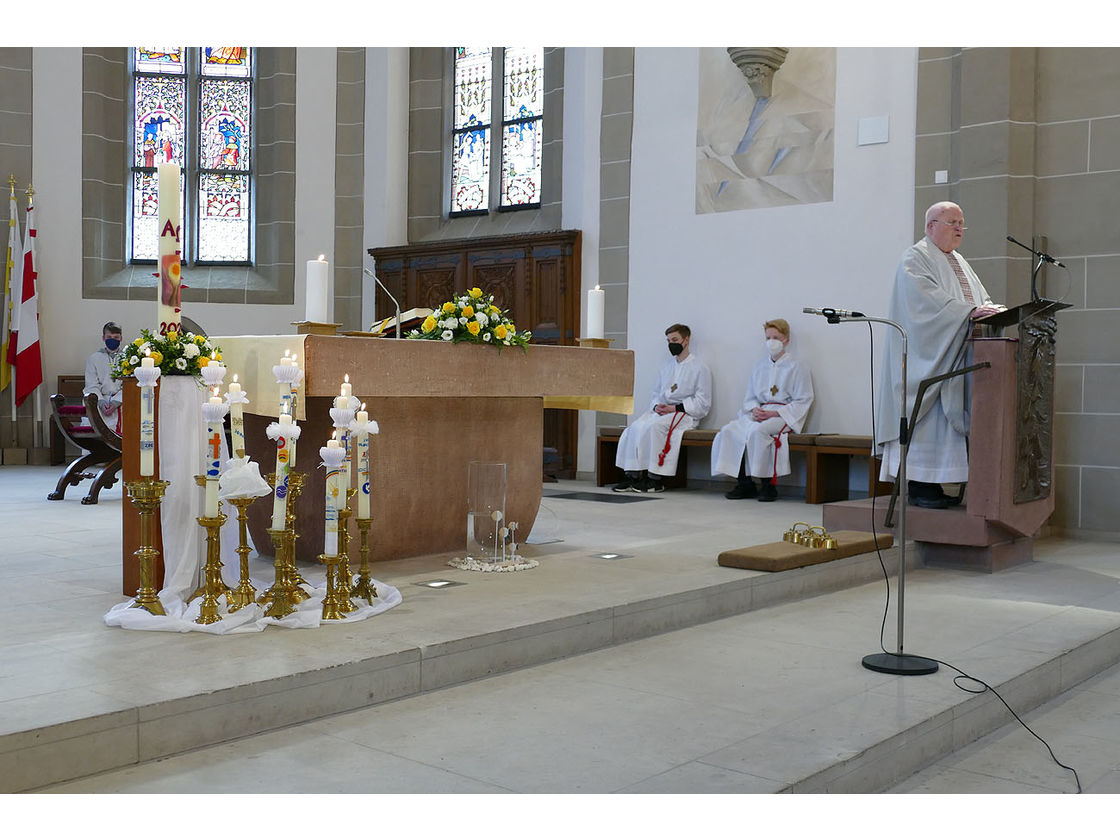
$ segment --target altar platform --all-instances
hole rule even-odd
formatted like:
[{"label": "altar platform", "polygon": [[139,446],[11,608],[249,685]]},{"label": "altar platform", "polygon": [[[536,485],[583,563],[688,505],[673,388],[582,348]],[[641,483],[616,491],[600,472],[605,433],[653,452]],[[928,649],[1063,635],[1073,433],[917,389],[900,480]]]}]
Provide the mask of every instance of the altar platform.
[{"label": "altar platform", "polygon": [[[897,677],[864,670],[861,657],[878,651],[886,590],[877,556],[863,555],[772,575],[717,566],[719,551],[777,540],[796,521],[820,524],[822,509],[790,496],[771,504],[726,500],[716,491],[688,490],[645,496],[615,494],[588,481],[546,485],[531,542],[522,552],[540,566],[516,573],[468,572],[446,566],[453,553],[376,564],[374,575],[402,591],[403,604],[359,623],[224,636],[130,631],[105,626],[102,615],[120,601],[121,486],[103,492],[98,506],[46,501],[57,471],[31,466],[0,469],[1,582],[8,607],[0,616],[0,778],[4,791],[115,792],[883,792],[1013,720],[996,696],[961,692],[949,667],[923,677]],[[1120,662],[1120,565],[1115,544],[1049,538],[1036,542],[1033,561],[995,574],[911,566],[906,577],[906,651],[944,660],[989,682],[1022,716]],[[1115,780],[1120,714],[1083,715],[1107,730],[1101,735],[1040,730],[1066,764]],[[1033,738],[1028,761],[1054,790],[1075,790],[1071,779]],[[884,554],[892,574],[886,645],[894,640],[897,547]],[[434,589],[419,585],[437,579],[454,584]]]}]

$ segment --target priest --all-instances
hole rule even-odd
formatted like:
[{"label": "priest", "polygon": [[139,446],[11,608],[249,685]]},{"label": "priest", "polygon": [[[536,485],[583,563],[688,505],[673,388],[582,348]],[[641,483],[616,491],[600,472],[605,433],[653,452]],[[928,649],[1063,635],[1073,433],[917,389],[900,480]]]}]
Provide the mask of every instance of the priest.
[{"label": "priest", "polygon": [[[957,251],[965,230],[963,211],[956,203],[945,201],[933,204],[925,215],[925,236],[903,253],[896,272],[888,318],[902,326],[908,338],[906,405],[902,406],[901,336],[891,330],[883,355],[876,439],[882,450],[881,480],[892,480],[897,476],[901,457],[900,417],[911,417],[920,381],[968,365],[968,344],[974,330],[973,320],[1004,310],[1002,305],[994,304],[975,272]],[[961,501],[968,476],[967,438],[969,426],[967,383],[962,375],[937,382],[926,390],[910,439],[907,463],[908,495],[912,504],[928,508],[943,508]],[[944,484],[962,484],[959,492],[951,495],[945,492]]]},{"label": "priest", "polygon": [[647,410],[623,431],[617,448],[616,465],[625,472],[625,479],[612,489],[616,492],[660,492],[664,490],[664,478],[676,474],[681,440],[685,431],[697,426],[710,410],[712,397],[712,383],[710,370],[704,362],[691,354],[689,348],[691,333],[688,325],[674,324],[666,329],[667,348],[671,356],[661,367]]},{"label": "priest", "polygon": [[[777,478],[791,473],[787,441],[789,432],[800,433],[814,398],[812,382],[808,366],[789,352],[790,328],[786,319],[773,319],[764,323],[764,355],[755,366],[738,416],[722,428],[713,441],[711,460],[712,475],[723,474],[737,477],[737,485],[724,496],[729,499],[757,498],[763,502],[775,501]],[[752,476],[759,480],[757,492]]]}]

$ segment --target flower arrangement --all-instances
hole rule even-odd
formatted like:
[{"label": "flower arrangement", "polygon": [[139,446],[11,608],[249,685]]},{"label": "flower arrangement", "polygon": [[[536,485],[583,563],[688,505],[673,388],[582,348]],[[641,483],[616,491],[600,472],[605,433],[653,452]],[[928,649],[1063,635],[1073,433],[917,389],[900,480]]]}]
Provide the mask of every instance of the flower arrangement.
[{"label": "flower arrangement", "polygon": [[140,337],[122,348],[112,365],[113,378],[119,379],[129,376],[145,356],[151,356],[162,375],[192,376],[201,381],[201,371],[212,359],[220,361],[222,357],[220,348],[212,344],[207,337],[168,329],[166,336],[155,335],[151,330],[143,329]]},{"label": "flower arrangement", "polygon": [[411,330],[405,337],[415,339],[440,340],[456,343],[465,342],[503,346],[517,346],[526,348],[531,338],[531,331],[518,332],[515,325],[509,318],[506,312],[494,305],[494,295],[486,296],[476,287],[444,304],[424,320],[418,329]]}]

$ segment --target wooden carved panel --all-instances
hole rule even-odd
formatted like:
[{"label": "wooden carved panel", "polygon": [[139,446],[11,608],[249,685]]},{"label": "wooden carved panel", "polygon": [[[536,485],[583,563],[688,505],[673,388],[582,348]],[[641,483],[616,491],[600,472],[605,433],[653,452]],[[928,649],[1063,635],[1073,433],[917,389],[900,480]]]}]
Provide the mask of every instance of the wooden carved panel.
[{"label": "wooden carved panel", "polygon": [[1016,445],[1015,483],[1013,501],[1017,504],[1049,497],[1053,477],[1051,462],[1054,402],[1053,397],[1056,320],[1049,316],[1033,316],[1023,320],[1019,326],[1019,342],[1017,350]]},{"label": "wooden carved panel", "polygon": [[[533,332],[532,344],[576,345],[580,319],[580,231],[551,231],[474,239],[436,241],[369,249],[377,264],[378,275],[384,281],[386,276],[399,277],[401,310],[419,307],[437,309],[442,303],[474,286],[495,297],[495,304],[508,312],[518,329]],[[574,477],[577,432],[577,412],[571,410],[545,410],[544,443],[549,459],[559,465],[553,474],[562,477]]]}]

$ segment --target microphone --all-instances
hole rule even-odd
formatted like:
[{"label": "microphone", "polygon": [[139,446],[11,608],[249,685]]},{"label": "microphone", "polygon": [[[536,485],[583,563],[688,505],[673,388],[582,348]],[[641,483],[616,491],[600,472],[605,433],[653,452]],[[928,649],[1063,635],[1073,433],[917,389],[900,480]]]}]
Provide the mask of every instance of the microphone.
[{"label": "microphone", "polygon": [[1035,252],[1032,247],[1026,246],[1009,235],[1005,238],[1011,242],[1018,245],[1031,252],[1042,259],[1043,261],[1048,262],[1062,268],[1067,268],[1064,264],[1054,258],[1050,255],[1044,252]]},{"label": "microphone", "polygon": [[395,338],[400,339],[400,318],[401,312],[399,304],[393,295],[373,272],[367,268],[363,268],[363,273],[372,278],[377,284],[390,298],[393,302],[396,308],[396,313]]},{"label": "microphone", "polygon": [[812,314],[824,316],[830,320],[845,317],[857,318],[866,317],[862,312],[846,310],[842,309],[824,308],[819,309],[806,307],[802,309],[804,314]]}]

